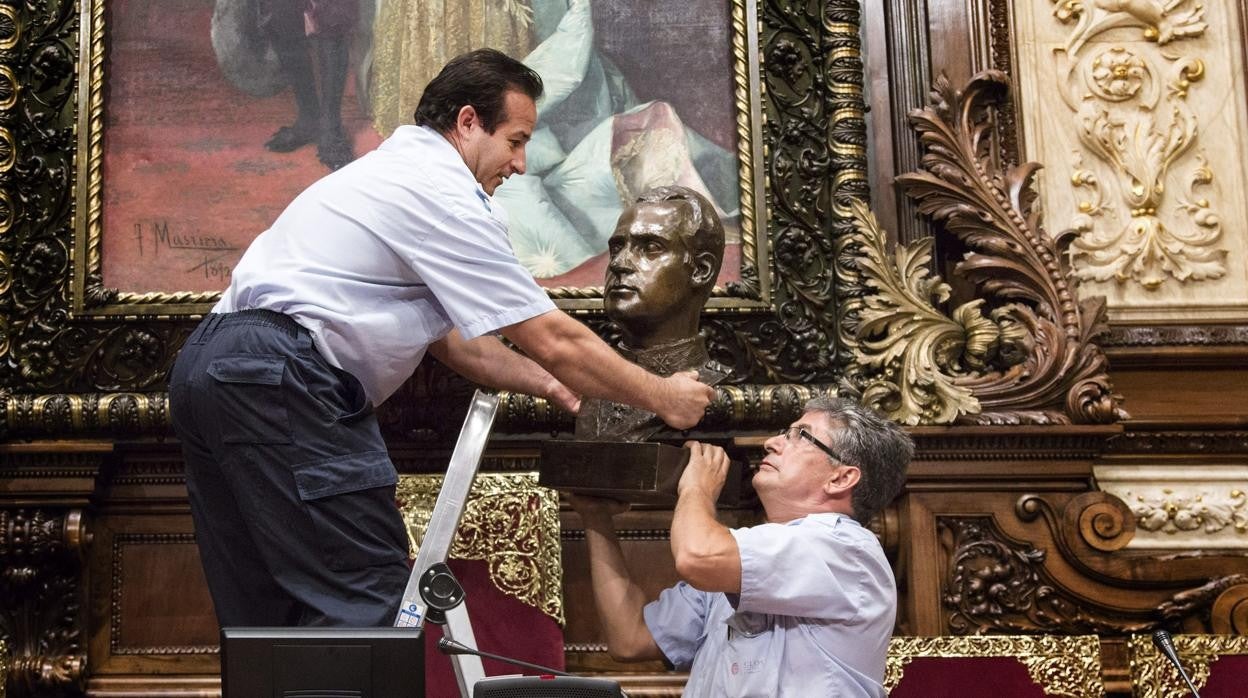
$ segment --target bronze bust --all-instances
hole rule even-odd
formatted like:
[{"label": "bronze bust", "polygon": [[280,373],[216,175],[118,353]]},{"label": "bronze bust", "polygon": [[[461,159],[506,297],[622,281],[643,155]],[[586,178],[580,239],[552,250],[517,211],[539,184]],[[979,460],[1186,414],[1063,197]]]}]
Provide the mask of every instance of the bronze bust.
[{"label": "bronze bust", "polygon": [[[703,383],[716,384],[728,374],[725,368],[711,362],[699,329],[701,312],[715,284],[724,254],[724,229],[712,204],[699,193],[680,185],[650,189],[623,212],[609,241],[609,260],[604,283],[604,305],[607,315],[620,327],[622,338],[621,355],[663,377],[679,371],[697,370]],[[621,404],[593,399],[583,401],[576,423],[575,437],[579,440],[606,441],[643,441],[663,426],[652,413]]]}]

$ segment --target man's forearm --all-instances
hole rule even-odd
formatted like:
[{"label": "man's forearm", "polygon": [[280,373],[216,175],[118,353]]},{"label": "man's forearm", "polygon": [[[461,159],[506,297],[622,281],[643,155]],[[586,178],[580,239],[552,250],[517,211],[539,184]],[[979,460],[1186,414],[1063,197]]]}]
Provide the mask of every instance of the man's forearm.
[{"label": "man's forearm", "polygon": [[505,334],[572,390],[583,396],[616,400],[654,412],[660,412],[666,401],[666,386],[661,378],[625,360],[613,349],[582,324],[557,311],[503,330]]},{"label": "man's forearm", "polygon": [[551,389],[557,382],[551,374],[531,359],[507,347],[494,336],[484,336],[465,341],[455,329],[448,335],[429,349],[441,361],[470,381],[498,389],[550,398]]},{"label": "man's forearm", "polygon": [[675,509],[671,529],[671,546],[678,574],[689,584],[702,591],[736,593],[740,592],[741,564],[739,548],[730,530],[717,520],[714,493],[698,490],[682,492]]},{"label": "man's forearm", "polygon": [[646,600],[643,590],[633,581],[626,567],[621,547],[608,518],[606,521],[586,522],[585,533],[590,558],[591,580],[601,626],[606,634],[609,652],[614,659],[625,661],[636,661],[648,659],[661,659],[662,655],[645,623],[643,612]]}]

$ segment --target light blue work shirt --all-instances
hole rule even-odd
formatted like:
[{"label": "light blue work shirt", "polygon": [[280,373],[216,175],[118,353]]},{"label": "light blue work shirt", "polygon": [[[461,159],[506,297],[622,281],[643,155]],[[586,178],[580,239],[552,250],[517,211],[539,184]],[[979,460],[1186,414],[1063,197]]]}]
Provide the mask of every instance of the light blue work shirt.
[{"label": "light blue work shirt", "polygon": [[659,648],[676,668],[691,671],[684,695],[688,697],[882,697],[887,652],[896,614],[896,592],[893,574],[876,536],[849,517],[830,513],[812,515],[783,524],[770,524],[731,530],[740,548],[742,567],[741,594],[704,593],[683,582],[665,591],[644,609],[645,621]]},{"label": "light blue work shirt", "polygon": [[442,135],[426,127],[402,126],[376,149],[310,186],[252,243],[232,273],[231,282],[213,313],[262,308],[286,314],[312,333],[316,347],[329,362],[359,378],[374,405],[383,402],[414,372],[429,345],[456,327],[465,338],[471,339],[553,310],[554,304],[518,261],[510,243],[505,212],[481,187],[456,150]]}]

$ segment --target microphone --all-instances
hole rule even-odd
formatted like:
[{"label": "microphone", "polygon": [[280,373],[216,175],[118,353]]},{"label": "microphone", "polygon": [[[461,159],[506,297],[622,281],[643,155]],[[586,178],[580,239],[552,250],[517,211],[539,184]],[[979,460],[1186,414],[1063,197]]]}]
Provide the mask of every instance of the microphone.
[{"label": "microphone", "polygon": [[545,674],[560,676],[573,676],[572,674],[547,667],[475,649],[443,636],[438,642],[437,647],[440,652],[447,655],[461,655],[465,654],[488,658],[539,671]]},{"label": "microphone", "polygon": [[1154,645],[1172,664],[1186,683],[1194,698],[1200,698],[1199,694],[1181,665],[1177,652],[1170,633],[1164,629],[1157,629],[1152,636],[1152,640]]}]

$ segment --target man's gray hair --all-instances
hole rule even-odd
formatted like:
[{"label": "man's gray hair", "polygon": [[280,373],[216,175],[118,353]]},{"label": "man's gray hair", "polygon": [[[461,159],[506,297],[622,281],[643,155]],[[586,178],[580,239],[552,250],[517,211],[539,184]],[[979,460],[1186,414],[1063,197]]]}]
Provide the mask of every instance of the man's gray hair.
[{"label": "man's gray hair", "polygon": [[885,419],[876,411],[844,398],[819,397],[806,402],[804,411],[825,414],[834,425],[829,446],[841,456],[845,464],[858,467],[862,475],[852,493],[853,518],[865,524],[899,495],[904,485],[906,469],[913,455],[914,449],[912,439],[896,424]]}]

